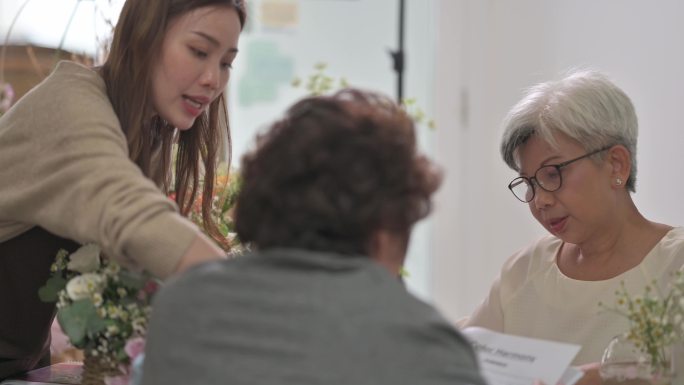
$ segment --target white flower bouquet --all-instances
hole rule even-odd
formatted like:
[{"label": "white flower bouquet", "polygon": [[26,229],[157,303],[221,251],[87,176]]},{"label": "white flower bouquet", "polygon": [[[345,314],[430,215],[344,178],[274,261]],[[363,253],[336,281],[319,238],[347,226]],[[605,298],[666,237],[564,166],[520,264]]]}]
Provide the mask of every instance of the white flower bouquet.
[{"label": "white flower bouquet", "polygon": [[101,257],[99,247],[95,245],[85,245],[71,255],[63,249],[59,251],[51,268],[52,276],[38,292],[42,301],[57,303],[57,319],[72,345],[84,351],[87,363],[89,359],[96,361],[100,367],[106,368],[110,375],[128,375],[130,365],[144,348],[144,339],[151,310],[151,300],[160,283],[147,274],[128,271],[110,259]]}]

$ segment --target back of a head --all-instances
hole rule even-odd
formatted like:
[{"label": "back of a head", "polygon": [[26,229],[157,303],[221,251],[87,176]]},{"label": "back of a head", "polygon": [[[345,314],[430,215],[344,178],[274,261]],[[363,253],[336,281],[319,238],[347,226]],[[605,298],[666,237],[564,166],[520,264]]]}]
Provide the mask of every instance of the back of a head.
[{"label": "back of a head", "polygon": [[537,135],[550,144],[555,145],[554,135],[561,133],[578,142],[588,151],[593,151],[603,147],[617,144],[624,145],[632,156],[632,169],[627,184],[629,190],[634,191],[636,178],[636,148],[638,129],[638,123],[634,107],[628,96],[605,76],[597,71],[574,71],[560,80],[541,83],[530,88],[525,95],[509,112],[504,121],[504,131],[501,143],[501,154],[508,166],[519,172],[516,156],[517,149],[533,135]]},{"label": "back of a head", "polygon": [[440,183],[440,176],[430,161],[417,152],[413,121],[401,108],[384,96],[356,90],[344,90],[332,96],[309,97],[293,105],[282,119],[273,124],[267,132],[258,138],[256,150],[244,157],[242,164],[243,182],[236,209],[236,231],[241,241],[251,243],[258,248],[285,247],[353,254],[367,254],[369,238],[374,231],[381,229],[407,235],[414,223],[429,213],[431,196]]}]

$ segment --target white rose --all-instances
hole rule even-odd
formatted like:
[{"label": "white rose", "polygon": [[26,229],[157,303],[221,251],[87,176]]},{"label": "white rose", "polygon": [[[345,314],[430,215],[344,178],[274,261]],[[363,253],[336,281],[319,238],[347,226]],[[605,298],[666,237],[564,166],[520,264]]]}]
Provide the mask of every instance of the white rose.
[{"label": "white rose", "polygon": [[82,273],[89,273],[95,271],[100,265],[100,249],[98,245],[94,244],[87,244],[78,249],[78,250],[70,255],[70,260],[67,266],[68,270],[76,271]]},{"label": "white rose", "polygon": [[67,293],[70,299],[74,301],[88,298],[95,294],[101,294],[104,284],[103,278],[99,275],[92,273],[86,273],[73,278],[67,283],[66,288]]}]

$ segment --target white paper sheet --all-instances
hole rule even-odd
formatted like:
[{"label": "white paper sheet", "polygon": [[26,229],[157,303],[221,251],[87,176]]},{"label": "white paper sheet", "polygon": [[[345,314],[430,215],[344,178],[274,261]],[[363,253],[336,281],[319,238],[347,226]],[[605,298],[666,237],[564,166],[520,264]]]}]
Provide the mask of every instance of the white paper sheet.
[{"label": "white paper sheet", "polygon": [[536,381],[541,381],[547,385],[555,385],[562,378],[566,385],[572,385],[580,378],[582,373],[577,369],[568,367],[581,347],[576,345],[504,334],[477,327],[470,327],[462,330],[463,334],[470,339],[478,355],[483,375],[490,385],[532,385]]}]

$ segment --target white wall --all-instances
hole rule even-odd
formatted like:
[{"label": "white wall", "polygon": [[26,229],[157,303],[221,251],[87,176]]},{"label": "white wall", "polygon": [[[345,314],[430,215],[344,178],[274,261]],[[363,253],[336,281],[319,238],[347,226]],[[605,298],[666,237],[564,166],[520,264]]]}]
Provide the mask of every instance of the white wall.
[{"label": "white wall", "polygon": [[447,182],[438,197],[438,208],[434,218],[434,230],[432,291],[434,300],[453,320],[469,314],[486,294],[502,263],[515,251],[544,233],[523,204],[516,201],[505,187],[515,173],[506,168],[498,153],[500,123],[507,111],[522,95],[525,88],[535,83],[555,78],[571,67],[587,66],[604,71],[632,97],[640,120],[638,152],[639,172],[635,200],[644,215],[649,219],[675,225],[684,225],[684,182],[679,171],[683,162],[680,153],[684,138],[680,113],[684,99],[684,45],[683,2],[674,0],[653,2],[634,0],[458,0],[438,0],[438,27],[434,98],[439,127],[435,153],[438,161],[446,166]]}]

